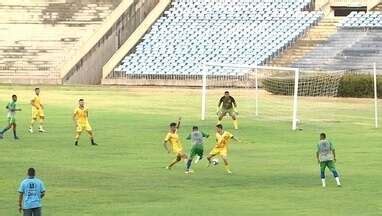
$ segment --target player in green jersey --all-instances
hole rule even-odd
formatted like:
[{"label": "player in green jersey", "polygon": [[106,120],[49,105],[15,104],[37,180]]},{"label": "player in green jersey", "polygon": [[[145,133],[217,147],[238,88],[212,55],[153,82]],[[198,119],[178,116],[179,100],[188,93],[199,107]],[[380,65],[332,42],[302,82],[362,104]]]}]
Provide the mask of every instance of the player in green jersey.
[{"label": "player in green jersey", "polygon": [[326,138],[326,134],[321,132],[320,136],[320,140],[318,144],[317,145],[316,157],[318,162],[320,166],[320,171],[322,183],[322,187],[326,187],[325,174],[325,168],[328,167],[328,169],[332,172],[334,177],[335,177],[336,184],[340,187],[341,185],[338,173],[335,166],[336,158],[335,148],[333,144],[328,140]]},{"label": "player in green jersey", "polygon": [[16,95],[12,95],[12,100],[7,104],[6,109],[8,110],[7,119],[8,124],[7,125],[0,133],[0,138],[3,138],[3,134],[12,127],[13,131],[14,139],[18,139],[17,135],[16,134],[16,120],[15,116],[17,111],[21,111],[22,110],[16,107],[17,97]]},{"label": "player in green jersey", "polygon": [[193,126],[192,131],[188,136],[186,139],[189,140],[191,140],[192,146],[190,153],[190,156],[187,162],[186,167],[186,174],[187,174],[193,171],[190,169],[192,162],[193,158],[196,157],[195,163],[198,163],[199,160],[202,159],[204,150],[203,143],[203,138],[207,138],[210,136],[209,135],[203,132],[199,131],[198,127],[197,126]]}]

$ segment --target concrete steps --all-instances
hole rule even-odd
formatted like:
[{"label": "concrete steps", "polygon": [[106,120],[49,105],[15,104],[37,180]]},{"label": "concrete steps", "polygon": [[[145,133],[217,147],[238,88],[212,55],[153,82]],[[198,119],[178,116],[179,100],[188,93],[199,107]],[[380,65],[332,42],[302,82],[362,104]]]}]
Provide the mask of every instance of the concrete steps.
[{"label": "concrete steps", "polygon": [[337,32],[337,28],[336,26],[342,18],[332,17],[324,17],[318,24],[310,29],[305,36],[297,41],[292,47],[288,49],[278,57],[274,58],[268,65],[275,66],[288,66],[292,64],[305,56],[309,52],[314,49],[318,45],[323,43],[328,40],[328,38]]},{"label": "concrete steps", "polygon": [[36,77],[40,77],[48,72],[56,72],[58,65],[70,57],[70,53],[82,45],[81,43],[90,37],[94,32],[113,10],[117,7],[121,0],[83,1],[61,1],[53,0],[35,1],[32,3],[29,1],[17,0],[0,1],[0,76],[11,74],[16,77],[28,76],[32,78],[35,73]]}]

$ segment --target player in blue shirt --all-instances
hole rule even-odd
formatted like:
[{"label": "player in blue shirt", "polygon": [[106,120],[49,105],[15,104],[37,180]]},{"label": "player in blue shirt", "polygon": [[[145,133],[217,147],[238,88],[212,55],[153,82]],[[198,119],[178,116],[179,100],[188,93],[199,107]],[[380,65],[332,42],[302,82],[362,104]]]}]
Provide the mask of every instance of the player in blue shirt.
[{"label": "player in blue shirt", "polygon": [[41,204],[42,198],[44,197],[45,193],[45,187],[43,182],[39,179],[35,177],[35,169],[33,168],[29,168],[28,171],[28,177],[24,180],[22,181],[18,190],[19,194],[19,209],[20,213],[23,209],[23,215],[26,216],[40,216],[42,215],[41,210],[42,205]]}]

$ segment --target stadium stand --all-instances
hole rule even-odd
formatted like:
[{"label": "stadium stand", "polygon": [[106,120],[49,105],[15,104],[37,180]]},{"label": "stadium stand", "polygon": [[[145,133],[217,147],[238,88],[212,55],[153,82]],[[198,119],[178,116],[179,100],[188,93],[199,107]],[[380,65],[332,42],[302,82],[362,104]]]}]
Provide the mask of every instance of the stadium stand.
[{"label": "stadium stand", "polygon": [[381,36],[381,32],[377,31],[370,32],[372,31],[344,30],[340,30],[326,42],[313,50],[291,66],[295,67],[327,70],[336,69],[349,69],[370,68],[371,64],[377,60],[382,61],[380,52],[382,40]]},{"label": "stadium stand", "polygon": [[[151,30],[136,47],[135,51],[124,58],[119,66],[115,68],[113,76],[144,74],[165,75],[177,74],[193,75],[202,74],[202,62],[219,62],[241,64],[263,64],[275,57],[294,44],[296,40],[304,35],[312,26],[316,25],[322,16],[322,12],[308,12],[311,7],[309,0],[269,0],[265,1],[255,0],[251,1],[237,0],[226,1],[182,0],[174,0],[170,9],[153,25]],[[210,74],[224,74],[221,69],[210,70]]]},{"label": "stadium stand", "polygon": [[359,28],[378,29],[382,29],[382,12],[378,11],[371,11],[366,13],[364,12],[358,12],[360,13],[355,12],[351,12],[338,26],[341,28]]},{"label": "stadium stand", "polygon": [[304,57],[305,55],[318,46],[324,43],[333,35],[337,32],[337,25],[342,19],[342,17],[332,17],[328,16],[330,17],[325,17],[320,20],[318,24],[310,29],[305,35],[305,36],[297,40],[295,44],[284,52],[279,56],[273,59],[268,65],[275,66],[289,66],[293,63]]},{"label": "stadium stand", "polygon": [[25,78],[37,76],[45,77],[48,76],[55,76],[55,67],[67,58],[70,58],[70,52],[77,47],[92,34],[99,25],[118,5],[121,0],[91,0],[79,1],[67,0],[63,1],[49,0],[28,1],[12,0],[1,0],[0,6],[0,76],[19,76]]},{"label": "stadium stand", "polygon": [[373,63],[382,62],[382,13],[379,11],[370,11],[368,12],[352,12],[338,24],[339,31],[322,44],[307,54],[301,59],[293,64],[294,67],[329,70],[336,70],[340,69],[349,70],[358,70],[371,68]]}]

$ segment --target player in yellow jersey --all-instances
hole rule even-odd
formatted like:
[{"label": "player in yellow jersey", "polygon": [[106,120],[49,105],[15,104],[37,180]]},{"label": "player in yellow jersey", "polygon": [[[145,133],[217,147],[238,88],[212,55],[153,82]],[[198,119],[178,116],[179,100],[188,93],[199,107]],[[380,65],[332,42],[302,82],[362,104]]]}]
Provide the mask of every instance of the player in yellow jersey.
[{"label": "player in yellow jersey", "polygon": [[28,131],[31,133],[35,132],[33,130],[34,123],[38,120],[40,125],[39,126],[39,132],[46,132],[43,127],[44,121],[45,120],[44,107],[42,101],[40,97],[40,90],[39,88],[35,88],[35,97],[31,100],[32,110],[32,118],[30,126]]},{"label": "player in yellow jersey", "polygon": [[178,133],[177,133],[180,126],[181,119],[180,116],[177,123],[174,123],[176,122],[170,123],[170,129],[166,136],[164,141],[163,144],[165,148],[168,152],[169,153],[173,152],[176,156],[175,160],[171,162],[169,166],[165,168],[170,169],[177,163],[182,159],[187,160],[187,156],[184,152],[183,149]]},{"label": "player in yellow jersey", "polygon": [[209,154],[207,158],[209,162],[209,167],[211,163],[211,159],[215,156],[216,156],[220,155],[222,159],[224,162],[226,171],[230,174],[232,173],[230,169],[229,168],[229,164],[227,158],[228,146],[231,140],[232,139],[236,141],[241,142],[233,136],[230,132],[226,131],[223,130],[223,126],[221,124],[217,124],[219,125],[216,125],[216,140],[217,142],[215,146]]},{"label": "player in yellow jersey", "polygon": [[79,107],[77,107],[74,111],[73,115],[73,119],[76,125],[76,131],[75,142],[75,146],[79,145],[78,144],[78,141],[81,134],[84,130],[89,134],[91,143],[93,145],[97,145],[94,141],[94,137],[91,126],[90,125],[88,119],[88,109],[85,105],[84,99],[80,99],[79,102]]}]

